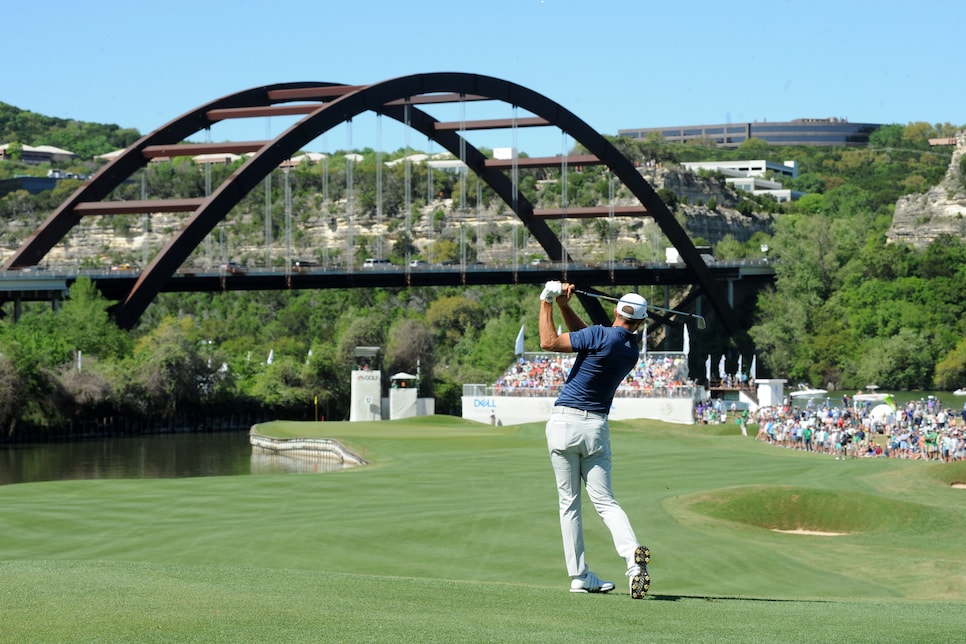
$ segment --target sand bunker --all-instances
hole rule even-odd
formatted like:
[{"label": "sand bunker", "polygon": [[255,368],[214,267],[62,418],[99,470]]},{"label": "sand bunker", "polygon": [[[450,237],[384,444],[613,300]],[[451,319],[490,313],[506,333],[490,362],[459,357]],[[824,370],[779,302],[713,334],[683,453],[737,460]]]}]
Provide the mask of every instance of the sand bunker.
[{"label": "sand bunker", "polygon": [[773,531],[785,534],[807,535],[812,536],[844,536],[850,533],[807,530],[802,529],[788,530],[773,529]]},{"label": "sand bunker", "polygon": [[966,483],[953,483],[951,487],[957,489],[966,489]]}]

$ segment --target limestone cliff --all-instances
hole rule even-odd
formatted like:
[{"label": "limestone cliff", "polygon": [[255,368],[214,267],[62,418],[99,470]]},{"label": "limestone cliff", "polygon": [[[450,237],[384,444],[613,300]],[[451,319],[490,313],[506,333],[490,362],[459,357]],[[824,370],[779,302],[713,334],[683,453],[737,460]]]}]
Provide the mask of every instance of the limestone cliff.
[{"label": "limestone cliff", "polygon": [[[773,215],[766,213],[755,213],[745,217],[736,209],[741,199],[740,195],[730,186],[712,177],[699,175],[689,171],[674,168],[658,170],[646,173],[645,177],[655,189],[667,189],[675,193],[682,202],[688,202],[680,208],[685,216],[685,227],[691,239],[700,238],[713,245],[729,235],[739,241],[745,242],[756,232],[772,233]],[[697,204],[707,204],[712,198],[717,203],[714,211]]]},{"label": "limestone cliff", "polygon": [[[295,212],[292,240],[276,239],[267,250],[258,213],[241,213],[238,221],[249,233],[239,233],[233,224],[220,225],[185,263],[185,268],[210,269],[230,260],[262,267],[270,254],[273,265],[282,266],[286,258],[320,261],[327,265],[344,263],[349,226],[343,203]],[[148,217],[85,217],[44,259],[50,267],[92,268],[124,263],[142,267],[184,225],[188,215],[176,213],[155,213]],[[713,245],[729,235],[742,242],[758,231],[771,232],[772,216],[767,214],[743,216],[735,208],[741,199],[733,189],[712,177],[702,176],[677,168],[652,168],[645,171],[645,177],[655,190],[667,189],[678,195],[683,222],[690,237]],[[434,203],[411,221],[411,238],[418,251],[425,252],[434,240],[444,236],[457,241],[461,227],[469,232],[466,242],[474,246],[483,262],[503,263],[511,261],[516,253],[519,262],[546,254],[532,240],[524,236],[521,247],[514,247],[513,238],[520,221],[504,206],[480,213],[459,213],[450,199]],[[576,261],[595,263],[628,255],[661,261],[666,243],[652,219],[616,217],[613,244],[604,241],[604,231],[589,220],[570,220],[567,224],[555,223]],[[387,255],[402,229],[399,222],[385,216],[379,221],[373,213],[356,213],[353,219],[354,238],[366,237],[369,254]],[[10,221],[0,229],[0,246],[4,260],[33,229],[26,222]],[[429,225],[438,210],[446,213],[442,230]],[[708,204],[713,199],[716,203],[714,211],[700,204]],[[355,262],[362,262],[362,252],[356,252]],[[473,238],[488,240],[484,245]]]},{"label": "limestone cliff", "polygon": [[942,181],[924,194],[907,195],[899,199],[895,208],[892,225],[887,235],[888,241],[908,244],[920,248],[926,245],[941,234],[946,233],[959,237],[966,237],[966,183],[960,169],[960,162],[966,152],[966,131],[961,131],[956,138],[956,145],[947,171]]}]

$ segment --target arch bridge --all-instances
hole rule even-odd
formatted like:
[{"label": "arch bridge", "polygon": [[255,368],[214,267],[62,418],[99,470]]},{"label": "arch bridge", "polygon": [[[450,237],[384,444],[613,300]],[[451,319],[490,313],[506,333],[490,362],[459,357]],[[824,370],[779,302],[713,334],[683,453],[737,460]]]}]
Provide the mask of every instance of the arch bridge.
[{"label": "arch bridge", "polygon": [[[555,265],[567,267],[576,259],[548,223],[552,220],[609,217],[652,218],[671,245],[676,248],[692,284],[698,288],[728,332],[735,333],[740,327],[723,285],[716,278],[685,231],[633,163],[590,126],[560,104],[526,87],[493,77],[462,73],[428,73],[401,77],[361,86],[327,82],[294,82],[251,88],[204,104],[159,127],[123,151],[64,201],[1,267],[8,272],[36,265],[86,217],[162,213],[187,213],[187,221],[134,278],[126,281],[111,314],[122,328],[131,328],[160,291],[164,291],[184,262],[243,197],[311,141],[365,113],[392,118],[453,154],[510,208]],[[111,200],[112,193],[154,159],[225,153],[251,155],[222,183],[202,197],[130,200]],[[564,178],[568,168],[603,164],[637,201],[634,205],[609,204],[597,207],[568,207],[565,196],[558,208],[536,208],[534,199],[520,191],[519,169],[559,167]],[[563,152],[561,156],[501,159],[489,158],[465,138],[468,132],[554,126],[581,146],[583,153]],[[266,140],[192,143],[189,138],[223,121],[275,116],[294,117],[294,123],[275,137]],[[477,101],[503,103],[513,116],[505,118],[441,122],[427,111],[434,105]],[[595,322],[607,323],[611,320],[598,299],[580,294],[581,303]],[[648,270],[637,269],[639,283],[648,283]],[[538,280],[546,277],[545,271],[535,271]],[[519,117],[518,108],[529,114]]]}]

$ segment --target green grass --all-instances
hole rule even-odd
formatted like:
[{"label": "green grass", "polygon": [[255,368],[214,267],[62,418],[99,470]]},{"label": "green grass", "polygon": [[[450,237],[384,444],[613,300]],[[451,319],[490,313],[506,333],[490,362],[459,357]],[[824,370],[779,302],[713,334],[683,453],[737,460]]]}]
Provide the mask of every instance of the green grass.
[{"label": "green grass", "polygon": [[[496,428],[444,417],[379,423],[273,423],[262,431],[281,437],[317,435],[337,438],[372,462],[368,466],[324,474],[291,474],[185,479],[67,481],[0,486],[0,642],[69,641],[620,641],[643,637],[655,641],[959,641],[966,630],[966,491],[950,485],[966,480],[966,465],[866,459],[847,461],[773,447],[711,427],[682,427],[647,421],[612,423],[616,493],[642,539],[653,551],[651,595],[643,602],[628,599],[621,561],[589,502],[584,506],[589,563],[602,577],[619,582],[618,591],[606,596],[570,595],[561,552],[554,485],[540,423]],[[838,532],[830,537],[778,533],[774,529]]]}]

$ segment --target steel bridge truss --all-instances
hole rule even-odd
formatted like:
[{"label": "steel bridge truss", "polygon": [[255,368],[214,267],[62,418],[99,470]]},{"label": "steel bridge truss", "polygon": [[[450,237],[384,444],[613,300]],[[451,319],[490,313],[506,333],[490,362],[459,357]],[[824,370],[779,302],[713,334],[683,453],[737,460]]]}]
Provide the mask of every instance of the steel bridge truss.
[{"label": "steel bridge truss", "polygon": [[[727,331],[734,332],[740,327],[721,284],[715,279],[683,228],[633,164],[599,133],[561,105],[523,86],[492,77],[459,73],[427,73],[407,76],[366,85],[313,82],[286,83],[253,88],[220,98],[179,116],[134,143],[64,201],[3,265],[4,271],[38,264],[85,216],[190,212],[185,224],[152,259],[111,312],[120,327],[131,329],[165,284],[205,238],[252,189],[308,143],[366,111],[390,117],[419,132],[464,162],[519,218],[552,261],[566,263],[573,261],[547,222],[551,219],[621,216],[651,217],[679,254]],[[603,164],[639,202],[638,206],[538,209],[519,189],[507,170],[531,167],[580,166]],[[252,155],[206,197],[127,201],[105,201],[115,189],[156,158],[227,153]],[[554,125],[584,148],[588,154],[506,160],[488,158],[460,134],[465,131]],[[184,143],[188,138],[218,122],[234,119],[295,115],[299,120],[271,140],[212,143]],[[423,105],[481,100],[499,101],[531,113],[532,117],[473,121],[441,122],[419,107]],[[595,323],[610,323],[610,318],[596,297],[578,296]]]}]

